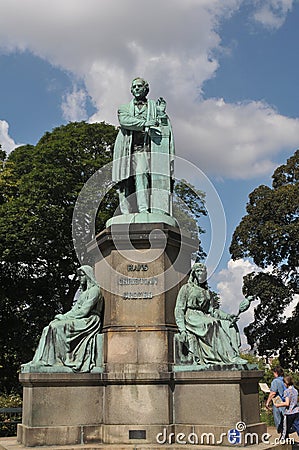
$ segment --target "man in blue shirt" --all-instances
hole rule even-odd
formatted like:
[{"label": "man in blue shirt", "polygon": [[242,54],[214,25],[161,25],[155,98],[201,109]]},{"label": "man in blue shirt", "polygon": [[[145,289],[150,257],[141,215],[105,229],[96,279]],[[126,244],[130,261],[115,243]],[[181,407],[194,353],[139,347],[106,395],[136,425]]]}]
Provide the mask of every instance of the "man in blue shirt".
[{"label": "man in blue shirt", "polygon": [[[285,385],[283,380],[284,372],[280,366],[276,366],[273,370],[274,379],[273,380],[270,387],[270,392],[268,398],[266,402],[266,408],[270,410],[270,402],[273,401],[276,396],[279,396],[282,402],[284,401],[284,397]],[[274,421],[276,428],[279,433],[282,431],[283,415],[284,417],[285,407],[276,408],[274,404],[272,406]]]}]

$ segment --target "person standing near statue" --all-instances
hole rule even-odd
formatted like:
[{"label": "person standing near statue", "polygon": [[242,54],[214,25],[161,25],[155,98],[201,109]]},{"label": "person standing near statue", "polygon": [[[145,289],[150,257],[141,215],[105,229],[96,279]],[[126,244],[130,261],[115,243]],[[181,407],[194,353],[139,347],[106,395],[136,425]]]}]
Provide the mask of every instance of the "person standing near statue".
[{"label": "person standing near statue", "polygon": [[294,387],[293,380],[291,376],[286,376],[284,379],[284,383],[286,387],[284,394],[284,401],[280,404],[276,404],[275,407],[280,410],[283,407],[285,411],[283,418],[281,440],[285,442],[285,439],[289,438],[289,434],[296,431],[299,437],[299,417],[298,394],[298,390]]},{"label": "person standing near statue", "polygon": [[135,78],[132,82],[131,91],[133,98],[129,104],[120,106],[118,113],[120,128],[114,147],[112,177],[113,182],[117,184],[121,214],[128,214],[136,212],[161,212],[171,215],[170,197],[171,191],[171,177],[173,173],[174,145],[170,121],[165,111],[166,103],[162,97],[157,101],[147,99],[149,88],[148,82],[141,78]]},{"label": "person standing near statue", "polygon": [[270,387],[270,392],[268,398],[266,402],[266,408],[270,411],[270,403],[273,403],[272,409],[275,426],[278,432],[282,432],[282,426],[285,409],[284,407],[276,408],[273,401],[275,397],[279,396],[282,403],[284,400],[284,396],[285,386],[283,377],[284,375],[284,371],[280,366],[276,366],[273,370],[274,379],[273,380]]}]

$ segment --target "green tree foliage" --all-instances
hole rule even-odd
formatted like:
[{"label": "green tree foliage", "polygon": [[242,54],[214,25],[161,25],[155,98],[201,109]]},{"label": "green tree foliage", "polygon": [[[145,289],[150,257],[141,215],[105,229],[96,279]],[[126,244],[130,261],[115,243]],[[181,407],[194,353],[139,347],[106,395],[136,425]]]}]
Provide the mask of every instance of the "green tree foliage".
[{"label": "green tree foliage", "polygon": [[251,295],[257,299],[261,300],[255,311],[254,322],[245,329],[249,344],[257,349],[260,355],[270,355],[279,350],[279,359],[284,367],[294,370],[299,368],[299,308],[298,303],[291,317],[285,318],[285,309],[299,292],[299,275],[298,270],[299,238],[299,149],[286,163],[277,168],[272,177],[272,188],[261,185],[250,194],[247,206],[247,214],[241,221],[234,233],[230,249],[233,259],[250,257],[257,266],[268,271],[253,272],[245,277],[243,289],[245,296]]},{"label": "green tree foliage", "polygon": [[[194,239],[198,239],[201,234],[206,231],[201,227],[200,222],[201,217],[206,216],[207,212],[205,205],[205,193],[202,191],[197,189],[191,184],[184,179],[175,182],[174,186],[173,209],[173,214],[179,224],[180,228],[189,232]],[[195,256],[195,259],[202,260],[206,255],[199,240],[198,252]]]},{"label": "green tree foliage", "polygon": [[5,161],[6,157],[7,156],[5,151],[1,149],[3,148],[2,147],[0,143],[0,162],[4,163],[3,162]]},{"label": "green tree foliage", "polygon": [[[5,412],[0,412],[0,437],[15,436],[17,431],[17,422],[21,422],[21,413],[17,410],[13,411]],[[5,394],[0,395],[0,408],[10,409],[14,408],[14,409],[18,408],[19,410],[22,406],[22,399],[20,395],[13,393],[9,395],[3,395]]]}]

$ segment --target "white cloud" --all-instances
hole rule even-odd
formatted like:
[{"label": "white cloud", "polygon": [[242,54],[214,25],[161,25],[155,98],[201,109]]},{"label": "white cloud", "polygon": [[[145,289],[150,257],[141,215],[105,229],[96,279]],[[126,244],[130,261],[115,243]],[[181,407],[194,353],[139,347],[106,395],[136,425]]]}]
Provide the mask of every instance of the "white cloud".
[{"label": "white cloud", "polygon": [[99,112],[93,119],[116,122],[116,111],[119,103],[126,102],[130,98],[129,85],[134,76],[142,76],[151,82],[151,94],[156,98],[162,94],[170,102],[183,104],[183,108],[188,110],[188,106],[200,93],[203,82],[213,76],[219,64],[212,55],[222,42],[216,30],[220,20],[231,15],[241,4],[242,0],[172,0],[144,2],[137,0],[118,1],[114,0],[64,0],[63,4],[58,0],[27,0],[21,3],[17,0],[3,0],[1,4],[0,31],[0,46],[6,51],[27,50],[75,74],[84,80],[88,93],[92,98]]},{"label": "white cloud", "polygon": [[284,316],[287,318],[291,317],[299,301],[299,294],[295,294],[293,299],[291,303],[288,305],[284,311]]},{"label": "white cloud", "polygon": [[[243,279],[244,276],[252,272],[258,272],[261,270],[254,264],[247,260],[241,259],[236,260],[229,260],[227,264],[227,268],[220,271],[216,278],[217,282],[217,290],[221,299],[221,309],[232,314],[237,314],[239,305],[244,298],[242,293]],[[248,310],[240,315],[240,319],[238,322],[241,337],[242,345],[246,347],[247,340],[243,332],[244,328],[254,320],[254,308],[258,305],[259,300],[252,302]],[[293,301],[284,309],[284,315],[286,318],[291,317],[292,314],[299,301],[299,295],[295,295]],[[271,273],[273,268],[269,267],[265,270]]]},{"label": "white cloud", "polygon": [[[221,309],[232,314],[237,314],[238,312],[240,302],[245,299],[242,293],[243,277],[249,273],[258,270],[256,266],[247,260],[240,259],[235,261],[229,260],[226,269],[221,270],[217,276],[218,284],[217,282],[217,287],[221,300]],[[247,340],[243,332],[244,327],[253,321],[254,315],[254,308],[258,303],[258,301],[253,301],[248,310],[240,315],[240,320],[237,322],[240,330],[242,345],[247,345]]]},{"label": "white cloud", "polygon": [[9,124],[4,120],[0,120],[0,143],[2,147],[2,151],[3,149],[8,155],[17,145],[14,141],[9,135]]},{"label": "white cloud", "polygon": [[189,106],[189,112],[192,119],[191,121],[177,105],[176,111],[179,113],[175,116],[174,130],[180,130],[179,134],[175,134],[177,146],[177,153],[192,161],[203,171],[225,177],[247,179],[261,175],[270,174],[275,166],[274,157],[283,149],[296,148],[298,144],[299,126],[299,119],[293,119],[280,115],[271,107],[261,102],[253,102],[234,104],[225,103],[222,99],[209,99],[198,104]]},{"label": "white cloud", "polygon": [[65,95],[62,102],[61,107],[63,112],[63,116],[65,120],[70,121],[79,121],[87,119],[86,105],[87,93],[82,89],[78,89],[74,87],[73,91]]},{"label": "white cloud", "polygon": [[[141,76],[149,80],[151,89],[150,96],[156,98],[162,95],[168,101],[168,110],[173,122],[178,155],[186,157],[210,174],[235,178],[248,178],[271,173],[277,153],[297,145],[299,130],[298,120],[281,116],[272,108],[260,102],[249,102],[245,104],[228,104],[215,98],[203,102],[201,95],[203,82],[215,76],[219,63],[214,55],[222,47],[218,24],[238,10],[244,0],[153,0],[149,2],[137,0],[51,0],[27,0],[23,3],[16,0],[2,0],[0,22],[0,47],[3,51],[28,50],[82,79],[87,91],[98,111],[90,120],[117,123],[116,112],[119,104],[130,101],[130,81],[136,76]],[[74,90],[72,94],[67,94],[62,105],[64,116],[67,120],[80,120],[85,117],[84,91]],[[289,0],[260,0],[255,3],[257,21],[263,4],[276,16],[285,17],[293,4]]]},{"label": "white cloud", "polygon": [[264,26],[268,28],[276,29],[282,26],[286,19],[287,15],[291,10],[294,4],[294,0],[255,0],[257,8],[253,16],[256,21],[260,23]]}]

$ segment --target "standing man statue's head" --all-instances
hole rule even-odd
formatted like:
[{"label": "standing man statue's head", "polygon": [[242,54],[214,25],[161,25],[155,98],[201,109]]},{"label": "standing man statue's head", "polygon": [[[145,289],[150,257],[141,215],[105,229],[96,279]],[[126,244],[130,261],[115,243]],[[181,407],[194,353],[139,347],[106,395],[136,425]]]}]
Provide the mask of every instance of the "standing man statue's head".
[{"label": "standing man statue's head", "polygon": [[133,80],[131,86],[131,92],[133,96],[134,96],[136,100],[145,100],[145,99],[149,92],[149,85],[147,81],[142,78],[138,77],[134,79]]}]

